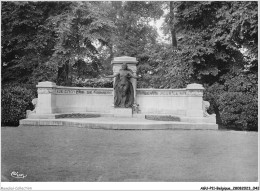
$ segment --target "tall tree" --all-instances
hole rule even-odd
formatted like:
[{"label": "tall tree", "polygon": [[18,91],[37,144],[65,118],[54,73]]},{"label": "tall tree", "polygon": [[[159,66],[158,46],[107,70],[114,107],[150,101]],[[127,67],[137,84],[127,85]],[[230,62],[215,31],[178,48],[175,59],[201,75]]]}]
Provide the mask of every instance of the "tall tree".
[{"label": "tall tree", "polygon": [[174,6],[174,2],[172,1],[168,2],[170,3],[170,17],[169,22],[171,34],[172,43],[173,49],[176,49],[177,47],[176,30],[175,29],[175,15]]},{"label": "tall tree", "polygon": [[[195,82],[202,83],[206,88],[206,99],[210,100],[215,111],[215,113],[219,113],[223,124],[228,125],[235,124],[238,128],[245,129],[249,129],[257,127],[257,106],[255,106],[257,98],[257,54],[258,28],[257,23],[258,19],[257,10],[258,2],[215,2],[174,2],[174,6],[177,10],[176,21],[176,29],[180,35],[179,42],[179,51],[176,57],[172,58],[172,64],[168,66],[168,71],[173,71],[163,76],[174,76],[180,69],[187,72],[179,77],[183,78],[186,75],[189,82]],[[250,116],[256,116],[251,118],[245,113],[250,113]],[[236,83],[231,79],[236,79]],[[232,99],[237,101],[232,103]],[[240,104],[241,107],[236,107]]]},{"label": "tall tree", "polygon": [[147,59],[144,66],[140,66],[144,72],[147,80],[138,85],[142,87],[171,88],[179,88],[184,87],[189,83],[202,83],[206,88],[205,95],[205,99],[211,102],[211,112],[217,113],[217,123],[238,129],[254,130],[257,129],[257,76],[258,66],[257,55],[258,27],[257,2],[182,2],[176,1],[169,4],[171,8],[169,12],[166,16],[166,31],[172,36],[172,29],[169,21],[174,9],[176,10],[174,31],[178,32],[178,52],[175,53],[172,49],[174,42],[167,44],[162,43],[155,46],[151,46],[145,53]]},{"label": "tall tree", "polygon": [[153,2],[131,1],[127,1],[125,2],[110,2],[113,8],[113,12],[111,12],[110,17],[114,22],[117,27],[115,38],[114,37],[112,48],[113,46],[113,54],[116,56],[123,55],[134,56],[138,57],[145,49],[148,44],[155,44],[156,42],[157,33],[154,27],[153,27],[148,23],[154,19],[158,19],[163,13],[160,2]]},{"label": "tall tree", "polygon": [[53,24],[54,26],[57,37],[56,38],[56,43],[54,48],[54,52],[51,59],[47,62],[51,65],[58,63],[60,71],[59,73],[61,78],[63,73],[65,78],[65,84],[67,85],[71,84],[73,75],[73,67],[80,67],[84,70],[89,71],[88,74],[95,77],[99,71],[100,66],[100,62],[98,60],[98,52],[97,48],[98,44],[105,45],[109,43],[114,25],[112,21],[107,18],[108,12],[106,4],[99,2],[72,2],[67,12],[63,12],[60,14],[49,18],[49,24]]},{"label": "tall tree", "polygon": [[2,35],[2,65],[2,82],[13,82],[11,81],[29,82],[33,70],[48,60],[53,51],[52,50],[54,45],[53,30],[45,26],[45,23],[49,16],[60,12],[69,4],[65,2],[62,3],[50,2],[2,2]]}]

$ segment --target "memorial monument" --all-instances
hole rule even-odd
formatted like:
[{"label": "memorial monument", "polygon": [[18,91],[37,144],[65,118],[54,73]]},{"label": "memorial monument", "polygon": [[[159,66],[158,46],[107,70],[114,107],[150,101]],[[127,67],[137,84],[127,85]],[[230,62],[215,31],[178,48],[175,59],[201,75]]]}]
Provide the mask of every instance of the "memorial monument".
[{"label": "memorial monument", "polygon": [[77,115],[85,116],[93,115],[101,117],[106,117],[105,122],[101,124],[100,120],[89,122],[84,122],[83,126],[108,128],[120,128],[124,125],[121,121],[125,118],[131,122],[125,124],[127,128],[143,128],[147,129],[162,128],[157,122],[151,122],[145,119],[158,119],[162,121],[172,120],[172,122],[161,122],[165,128],[174,128],[176,127],[192,129],[196,128],[217,129],[215,114],[210,115],[205,111],[209,106],[208,102],[203,101],[203,93],[204,89],[201,84],[188,84],[186,88],[176,89],[137,89],[137,79],[140,78],[136,75],[137,67],[137,61],[135,57],[121,56],[123,57],[116,57],[112,60],[113,74],[105,77],[114,78],[114,83],[113,88],[76,87],[70,87],[58,86],[52,82],[39,82],[37,86],[38,90],[38,96],[36,108],[33,112],[28,112],[28,118],[20,121],[20,124],[29,125],[57,124],[62,125],[66,124],[73,125],[67,119],[58,121],[62,116],[66,116]]},{"label": "memorial monument", "polygon": [[[137,62],[136,58],[124,56],[125,57],[118,57],[114,58],[111,64],[113,65],[113,75],[109,76],[105,76],[105,77],[110,78],[114,78],[113,89],[114,100],[113,107],[114,105],[114,110],[113,112],[115,116],[119,116],[132,117],[133,109],[136,105],[136,79],[141,78],[137,76],[136,75],[136,66]],[[128,63],[130,65],[131,69],[128,67]]]}]

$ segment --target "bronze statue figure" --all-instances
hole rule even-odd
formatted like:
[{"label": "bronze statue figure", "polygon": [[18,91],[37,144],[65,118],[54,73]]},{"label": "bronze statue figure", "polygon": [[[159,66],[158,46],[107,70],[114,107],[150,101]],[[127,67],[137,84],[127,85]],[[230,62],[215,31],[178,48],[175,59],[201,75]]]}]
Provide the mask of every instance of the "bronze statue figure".
[{"label": "bronze statue figure", "polygon": [[116,77],[114,85],[114,106],[120,108],[128,108],[133,106],[134,102],[134,93],[133,86],[130,80],[132,78],[138,79],[140,77],[133,75],[133,74],[131,70],[129,69],[128,68],[126,63],[123,63],[121,68],[118,73],[110,76],[103,76],[107,78],[112,78]]}]

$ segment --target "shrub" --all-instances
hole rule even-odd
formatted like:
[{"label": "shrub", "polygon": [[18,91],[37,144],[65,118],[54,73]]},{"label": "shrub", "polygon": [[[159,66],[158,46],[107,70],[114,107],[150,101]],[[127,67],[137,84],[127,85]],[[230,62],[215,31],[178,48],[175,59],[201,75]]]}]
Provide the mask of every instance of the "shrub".
[{"label": "shrub", "polygon": [[36,97],[36,86],[26,85],[11,84],[7,84],[2,87],[1,100],[2,105],[1,110],[1,124],[4,125],[10,125],[15,126],[19,125],[19,121],[20,119],[24,119],[26,116],[26,110],[30,109],[31,111],[33,108],[32,102],[31,104],[32,99]]},{"label": "shrub", "polygon": [[78,79],[73,80],[73,84],[71,85],[78,87],[93,87],[108,88],[112,88],[113,86],[113,81],[114,80],[105,78],[101,78],[97,79],[99,78],[85,79],[80,78]]},{"label": "shrub", "polygon": [[[237,87],[233,88],[225,88],[225,85],[221,85],[216,83],[209,87],[207,87],[204,96],[204,100],[208,100],[211,104],[210,109],[209,108],[211,114],[213,110],[216,115],[218,124],[223,126],[227,129],[243,130],[254,131],[258,131],[258,100],[257,91],[241,91],[241,86],[235,84],[233,85]],[[230,86],[234,84],[230,83]]]},{"label": "shrub", "polygon": [[235,128],[243,130],[257,130],[258,119],[257,114],[258,107],[257,106],[257,98],[256,98],[252,95],[247,93],[237,92],[226,92],[220,96],[219,103],[219,108],[221,112],[221,116],[222,122],[225,125],[230,127],[234,129]]}]

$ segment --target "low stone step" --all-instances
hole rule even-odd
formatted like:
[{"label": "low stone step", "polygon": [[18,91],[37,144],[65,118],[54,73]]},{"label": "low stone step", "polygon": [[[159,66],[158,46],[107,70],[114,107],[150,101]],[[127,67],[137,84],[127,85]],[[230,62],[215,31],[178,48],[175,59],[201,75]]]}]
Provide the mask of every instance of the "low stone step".
[{"label": "low stone step", "polygon": [[20,120],[20,125],[45,126],[61,126],[82,127],[92,129],[101,129],[122,130],[163,130],[180,129],[199,130],[197,129],[204,130],[217,130],[218,128],[217,124],[205,123],[190,123],[184,122],[162,121],[155,121],[138,118],[125,118],[103,117],[96,118],[89,118],[85,119],[81,118],[75,119],[66,118],[60,119],[26,119]]}]

